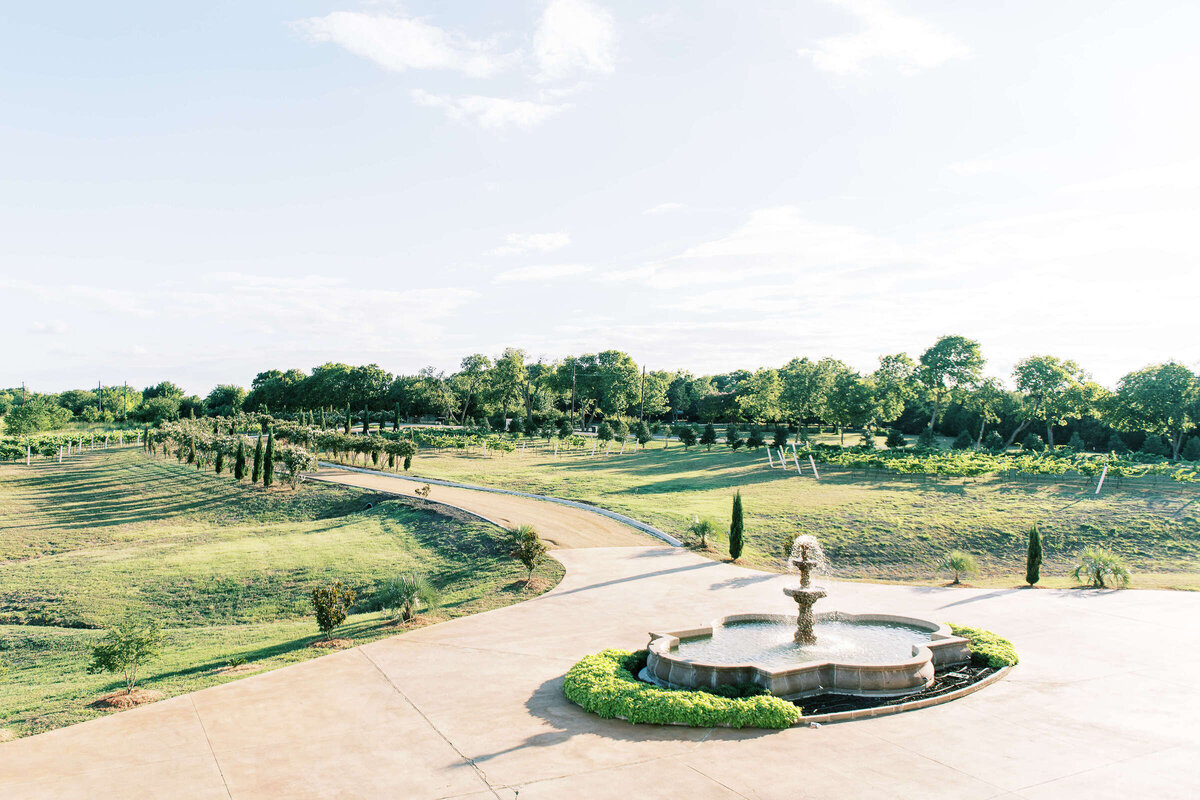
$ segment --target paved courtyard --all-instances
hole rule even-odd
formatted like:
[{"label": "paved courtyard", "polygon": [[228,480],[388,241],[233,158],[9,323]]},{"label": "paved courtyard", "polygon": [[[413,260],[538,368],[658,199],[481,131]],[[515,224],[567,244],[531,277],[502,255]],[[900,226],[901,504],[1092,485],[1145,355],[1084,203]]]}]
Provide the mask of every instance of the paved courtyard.
[{"label": "paved courtyard", "polygon": [[1006,679],[969,697],[941,706],[887,717],[775,732],[640,726],[598,719],[569,704],[561,695],[561,675],[581,656],[609,646],[641,648],[649,630],[691,626],[732,610],[785,612],[791,603],[779,590],[791,579],[708,560],[683,550],[651,545],[557,549],[567,575],[554,591],[523,604],[464,618],[79,725],[0,745],[0,798],[194,798],[372,797],[389,798],[689,798],[1106,798],[1192,798],[1200,796],[1200,692],[1192,680],[1200,655],[1200,594],[1139,591],[980,590],[832,583],[824,608],[909,614],[991,628],[1014,640],[1023,661]]}]

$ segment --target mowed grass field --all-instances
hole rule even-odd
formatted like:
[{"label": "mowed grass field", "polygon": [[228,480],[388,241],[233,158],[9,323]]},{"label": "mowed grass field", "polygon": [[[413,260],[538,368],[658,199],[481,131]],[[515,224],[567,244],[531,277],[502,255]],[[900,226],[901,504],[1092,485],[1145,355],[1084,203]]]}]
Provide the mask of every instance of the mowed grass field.
[{"label": "mowed grass field", "polygon": [[[0,465],[0,664],[9,670],[0,677],[0,726],[23,736],[103,714],[87,705],[99,696],[120,688],[115,676],[85,674],[91,648],[103,635],[101,628],[130,610],[154,618],[164,626],[163,657],[144,670],[143,687],[173,695],[327,653],[308,645],[320,637],[307,598],[312,585],[337,578],[360,591],[356,612],[334,635],[363,642],[400,632],[379,611],[371,611],[373,588],[407,571],[421,572],[442,591],[443,603],[437,619],[464,615],[520,601],[536,592],[524,586],[524,568],[508,557],[493,528],[417,509],[358,490],[322,484],[302,484],[298,490],[262,490],[167,459],[148,458],[136,449],[88,452],[64,464]],[[561,579],[561,565],[549,559],[540,571],[539,591]],[[231,673],[228,662],[248,662]]]},{"label": "mowed grass field", "polygon": [[[746,509],[747,548],[742,561],[766,569],[783,569],[783,551],[798,533],[812,533],[821,539],[838,578],[944,584],[934,562],[954,547],[974,554],[981,562],[982,574],[968,581],[977,586],[1012,586],[1023,582],[1027,532],[1035,522],[1040,526],[1046,551],[1042,586],[1070,586],[1074,558],[1087,544],[1103,545],[1123,555],[1135,572],[1134,586],[1145,588],[1200,588],[1200,490],[1105,489],[1098,498],[1079,479],[1023,483],[990,479],[924,479],[877,472],[823,470],[821,481],[814,480],[806,464],[803,478],[792,469],[769,469],[764,450],[731,452],[725,445],[685,450],[677,443],[653,442],[644,450],[627,447],[624,455],[553,455],[541,448],[506,454],[423,448],[413,463],[411,475],[456,480],[567,497],[625,513],[682,537],[694,516],[712,518],[724,532],[728,528],[733,492],[740,488]],[[712,555],[717,558],[727,552],[723,536]]]}]

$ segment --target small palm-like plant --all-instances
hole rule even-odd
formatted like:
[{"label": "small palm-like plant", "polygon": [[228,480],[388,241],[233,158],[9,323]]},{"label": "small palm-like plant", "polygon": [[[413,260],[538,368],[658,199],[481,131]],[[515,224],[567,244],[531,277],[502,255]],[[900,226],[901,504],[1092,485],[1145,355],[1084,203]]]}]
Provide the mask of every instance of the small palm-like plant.
[{"label": "small palm-like plant", "polygon": [[952,550],[944,556],[938,565],[941,570],[953,572],[954,576],[953,584],[959,584],[961,576],[966,576],[977,574],[979,570],[977,562],[973,555],[959,550]]},{"label": "small palm-like plant", "polygon": [[381,604],[402,621],[410,621],[415,617],[419,603],[423,603],[428,611],[433,612],[440,604],[440,597],[436,589],[422,576],[412,573],[404,573],[394,580],[384,589]]},{"label": "small palm-like plant", "polygon": [[1122,558],[1116,554],[1101,547],[1089,546],[1079,555],[1079,562],[1072,573],[1074,578],[1082,583],[1089,583],[1096,588],[1104,588],[1108,585],[1126,587],[1131,581],[1131,575]]},{"label": "small palm-like plant", "polygon": [[510,555],[522,563],[527,569],[527,584],[532,581],[532,575],[537,566],[543,561],[548,548],[538,535],[536,529],[530,525],[520,525],[510,531],[511,547]]},{"label": "small palm-like plant", "polygon": [[714,535],[717,531],[717,524],[710,519],[706,518],[704,519],[694,518],[692,523],[688,525],[688,532],[693,536],[699,540],[699,548],[708,549],[708,537]]}]

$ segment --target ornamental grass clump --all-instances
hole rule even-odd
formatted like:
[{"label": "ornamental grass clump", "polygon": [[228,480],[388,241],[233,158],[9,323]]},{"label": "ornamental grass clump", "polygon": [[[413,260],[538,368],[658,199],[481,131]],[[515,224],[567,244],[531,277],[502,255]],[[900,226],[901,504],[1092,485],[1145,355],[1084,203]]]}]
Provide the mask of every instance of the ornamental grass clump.
[{"label": "ornamental grass clump", "polygon": [[1071,574],[1080,583],[1090,583],[1093,588],[1126,587],[1131,583],[1131,573],[1120,556],[1101,547],[1089,546],[1079,555],[1079,562]]},{"label": "ornamental grass clump", "polygon": [[621,718],[633,724],[678,724],[696,727],[731,727],[786,728],[796,723],[800,716],[800,709],[791,703],[772,696],[730,698],[700,691],[669,690],[637,680],[628,667],[644,663],[644,650],[637,653],[618,649],[608,649],[581,659],[570,669],[564,679],[563,690],[567,699],[588,711],[604,718]]},{"label": "ornamental grass clump", "polygon": [[954,576],[952,584],[960,584],[960,576],[967,576],[977,574],[979,570],[976,559],[971,554],[958,550],[952,550],[943,557],[938,565],[940,570],[953,572]]}]

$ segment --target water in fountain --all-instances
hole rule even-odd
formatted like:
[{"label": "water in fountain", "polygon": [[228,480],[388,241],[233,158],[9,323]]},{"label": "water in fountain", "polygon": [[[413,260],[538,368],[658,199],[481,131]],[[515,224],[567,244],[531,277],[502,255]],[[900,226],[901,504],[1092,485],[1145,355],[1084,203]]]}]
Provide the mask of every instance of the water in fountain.
[{"label": "water in fountain", "polygon": [[794,640],[796,644],[810,646],[816,643],[813,608],[816,601],[826,596],[825,589],[811,586],[811,573],[816,569],[823,568],[826,564],[823,550],[816,538],[810,535],[801,535],[794,540],[789,565],[797,569],[801,577],[800,587],[786,587],[783,592],[797,603],[798,612]]},{"label": "water in fountain", "polygon": [[931,631],[910,625],[887,622],[854,622],[845,620],[827,619],[814,623],[815,641],[811,644],[800,644],[795,641],[796,626],[786,622],[756,621],[731,622],[714,628],[712,636],[680,641],[677,650],[678,654],[689,661],[718,665],[731,665],[751,663],[774,668],[792,666],[809,661],[831,661],[854,664],[878,664],[895,663],[912,657],[914,644],[929,643]]},{"label": "water in fountain", "polygon": [[812,563],[812,571],[821,574],[827,573],[829,569],[829,562],[818,539],[814,536],[805,534],[796,537],[792,546],[788,566],[790,571],[796,571],[797,567],[795,562],[803,560],[807,551],[807,560]]}]

